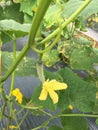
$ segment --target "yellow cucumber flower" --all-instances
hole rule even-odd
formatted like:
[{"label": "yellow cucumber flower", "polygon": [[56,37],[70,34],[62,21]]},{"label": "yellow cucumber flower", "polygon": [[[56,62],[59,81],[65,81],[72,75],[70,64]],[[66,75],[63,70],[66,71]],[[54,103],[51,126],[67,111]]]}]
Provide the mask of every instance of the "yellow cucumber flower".
[{"label": "yellow cucumber flower", "polygon": [[19,127],[12,125],[11,125],[8,127],[11,129],[15,129]]},{"label": "yellow cucumber flower", "polygon": [[50,80],[48,80],[43,83],[42,89],[41,93],[39,97],[40,100],[46,100],[46,99],[49,93],[50,98],[52,99],[54,104],[56,104],[58,101],[58,96],[56,92],[54,91],[58,90],[62,90],[67,88],[67,84],[63,83],[61,83],[57,81],[54,79],[52,80],[48,81]]},{"label": "yellow cucumber flower", "polygon": [[33,9],[33,10],[36,14],[38,7],[37,9],[37,5],[35,5]]},{"label": "yellow cucumber flower", "polygon": [[73,106],[71,105],[68,106],[69,110],[73,110]]},{"label": "yellow cucumber flower", "polygon": [[12,95],[15,96],[17,101],[21,104],[22,102],[23,95],[22,94],[18,88],[16,88],[12,91]]}]

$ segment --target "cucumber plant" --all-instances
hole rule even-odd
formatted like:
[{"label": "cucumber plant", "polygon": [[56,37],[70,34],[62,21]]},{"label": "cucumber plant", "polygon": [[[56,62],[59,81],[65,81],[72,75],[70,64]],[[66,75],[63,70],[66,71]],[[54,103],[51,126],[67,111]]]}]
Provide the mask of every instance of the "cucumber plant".
[{"label": "cucumber plant", "polygon": [[[97,4],[98,0],[84,0],[86,1],[80,0],[28,0],[0,0],[0,100],[4,102],[0,108],[0,121],[4,118],[8,119],[7,127],[2,129],[10,130],[11,129],[19,129],[25,118],[27,113],[22,118],[21,122],[18,121],[15,109],[13,108],[13,104],[17,104],[20,108],[20,113],[23,109],[27,109],[27,112],[30,111],[37,114],[45,114],[49,116],[49,119],[36,128],[32,128],[32,130],[43,128],[51,130],[53,129],[62,130],[68,129],[73,130],[79,129],[82,130],[89,130],[89,127],[84,117],[98,117],[98,81],[98,72],[95,66],[97,66],[98,62],[98,53],[97,48],[95,48],[96,41],[89,37],[84,34],[83,31],[86,31],[86,26],[85,22],[89,17],[94,15],[98,13]],[[41,82],[41,83],[34,91],[30,99],[26,100],[26,98],[19,89],[14,87],[15,83],[15,76],[30,76],[32,75],[37,76]],[[16,51],[16,40],[21,37],[28,36],[28,40],[26,44],[20,52]],[[13,41],[13,52],[8,52],[2,51],[2,46],[12,39]],[[9,94],[6,94],[4,87],[5,82],[10,75],[12,77],[10,90]],[[48,126],[49,122],[56,118],[59,118],[59,116],[62,127],[54,125],[55,126]],[[34,59],[26,55],[29,50],[35,51],[38,56],[38,59]],[[53,115],[43,109],[55,110],[59,107],[59,111],[57,114]],[[78,109],[82,113],[72,113],[73,108]],[[86,76],[81,77],[77,72],[81,72],[86,73]],[[10,108],[7,114],[6,112],[6,107]],[[13,119],[16,124],[10,124]],[[97,23],[97,17],[95,15],[94,19]],[[48,71],[54,68],[54,71]],[[93,113],[91,114],[83,114],[85,113]]]}]

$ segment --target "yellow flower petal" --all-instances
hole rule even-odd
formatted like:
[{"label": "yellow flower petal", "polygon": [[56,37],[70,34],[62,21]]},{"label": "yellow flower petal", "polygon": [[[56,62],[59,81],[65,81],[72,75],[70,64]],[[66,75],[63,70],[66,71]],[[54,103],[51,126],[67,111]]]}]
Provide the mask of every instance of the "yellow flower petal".
[{"label": "yellow flower petal", "polygon": [[49,93],[50,96],[53,101],[53,102],[55,105],[58,101],[58,96],[56,92],[52,90],[50,90]]},{"label": "yellow flower petal", "polygon": [[23,95],[22,94],[18,88],[17,88],[12,91],[12,95],[15,96],[17,101],[21,104],[22,102]]},{"label": "yellow flower petal", "polygon": [[70,105],[67,107],[71,110],[74,108],[72,107],[74,106]]},{"label": "yellow flower petal", "polygon": [[48,95],[48,94],[47,90],[43,88],[39,97],[40,100],[46,100],[46,99]]},{"label": "yellow flower petal", "polygon": [[37,12],[37,8],[38,10],[37,6],[34,6],[33,11],[36,12]]},{"label": "yellow flower petal", "polygon": [[16,129],[17,127],[18,126],[10,125],[9,128],[12,129]]},{"label": "yellow flower petal", "polygon": [[54,90],[62,90],[67,88],[67,84],[63,83],[61,83],[57,81],[54,79],[55,80],[51,80],[49,83],[49,87],[50,85],[53,89]]},{"label": "yellow flower petal", "polygon": [[56,92],[54,91],[57,90],[62,90],[67,88],[67,84],[63,83],[61,83],[57,81],[54,79],[50,81],[48,80],[43,83],[43,85],[41,93],[39,97],[40,100],[46,100],[46,99],[48,95],[49,92],[49,95],[53,101],[54,104],[58,102],[58,96]]}]

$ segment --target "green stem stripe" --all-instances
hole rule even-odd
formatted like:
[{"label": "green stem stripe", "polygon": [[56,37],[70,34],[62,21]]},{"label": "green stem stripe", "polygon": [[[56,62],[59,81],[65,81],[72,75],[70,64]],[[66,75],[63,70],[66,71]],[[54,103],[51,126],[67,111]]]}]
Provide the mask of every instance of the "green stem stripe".
[{"label": "green stem stripe", "polygon": [[34,42],[35,38],[35,37],[37,33],[38,29],[45,14],[51,2],[51,0],[43,0],[45,1],[41,0],[39,2],[39,4],[38,9],[32,22],[31,29],[29,34],[29,38],[28,43],[30,45],[36,43]]},{"label": "green stem stripe", "polygon": [[[93,0],[86,0],[83,5],[82,5],[69,17],[67,21],[66,21],[62,24],[62,28],[64,28],[72,21],[83,11],[86,6],[87,8],[87,5]],[[38,45],[46,43],[52,39],[52,38],[56,36],[54,35],[57,35],[59,33],[60,29],[61,28],[57,28],[56,30],[43,40],[38,44]]]},{"label": "green stem stripe", "polygon": [[1,33],[0,31],[0,79],[2,76],[2,49],[1,51],[2,46]]},{"label": "green stem stripe", "polygon": [[88,117],[97,118],[98,116],[98,115],[88,114],[63,114],[59,115],[56,117],[53,118],[62,117],[74,117],[72,116],[77,117]]},{"label": "green stem stripe", "polygon": [[[12,94],[13,89],[14,91],[15,79],[15,71],[13,71],[12,76],[11,84],[9,96],[11,100],[13,99]],[[9,114],[11,118],[10,119],[8,123],[8,128],[10,124],[12,119],[13,113],[13,102],[9,102],[10,113]],[[15,38],[13,45],[13,64],[16,59],[16,40]]]},{"label": "green stem stripe", "polygon": [[[11,96],[12,94],[13,88],[14,90],[15,78],[15,71],[13,71],[12,76],[12,80],[11,84],[10,93],[9,95]],[[13,64],[15,62],[16,58],[16,40],[14,40],[13,47]]]}]

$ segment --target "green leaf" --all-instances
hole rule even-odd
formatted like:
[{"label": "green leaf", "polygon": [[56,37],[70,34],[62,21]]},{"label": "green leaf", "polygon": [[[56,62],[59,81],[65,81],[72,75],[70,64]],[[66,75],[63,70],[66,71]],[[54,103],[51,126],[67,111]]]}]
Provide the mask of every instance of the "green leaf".
[{"label": "green leaf", "polygon": [[[67,2],[65,2],[62,4],[63,8],[62,12],[61,13],[61,18],[65,18],[66,19],[70,17],[84,2],[85,1],[79,0],[70,0]],[[47,26],[51,26],[55,24],[56,22],[57,24],[56,16],[61,9],[62,7],[61,7],[56,4],[55,4],[51,6],[50,6],[45,16],[45,23]],[[80,20],[82,20],[84,22],[87,18],[93,14],[98,13],[98,9],[97,6],[98,0],[92,0],[92,1],[79,15]]]},{"label": "green leaf", "polygon": [[[96,99],[96,101],[93,111],[94,114],[98,114],[98,99]],[[96,96],[97,96],[97,93],[96,93]],[[97,91],[98,92],[98,91]]]},{"label": "green leaf", "polygon": [[98,54],[94,49],[92,46],[93,43],[89,40],[88,39],[83,37],[84,36],[82,36],[78,38],[74,38],[74,37],[70,40],[63,41],[58,44],[58,51],[61,52],[62,52],[62,56],[66,59],[67,58],[69,62],[67,63],[74,69],[79,70],[94,71],[94,66],[92,66],[96,63],[98,63]]},{"label": "green leaf", "polygon": [[31,23],[32,21],[32,17],[29,15],[25,13],[24,16],[24,23]]},{"label": "green leaf", "polygon": [[[94,63],[98,63],[98,59],[97,61],[98,57],[98,55],[96,55],[96,54],[93,50],[93,48],[92,48],[88,46],[89,47],[83,47],[75,49],[73,51],[70,58],[70,64],[73,69],[83,70],[90,71],[94,69],[93,67]],[[81,62],[82,60],[82,64]]]},{"label": "green leaf", "polygon": [[42,57],[42,60],[45,65],[49,67],[55,64],[56,62],[60,60],[58,51],[54,49],[54,50],[49,51],[44,53]]},{"label": "green leaf", "polygon": [[55,126],[50,126],[48,130],[61,130],[63,129],[59,127],[54,125]]},{"label": "green leaf", "polygon": [[[61,122],[64,128],[64,130],[90,130],[86,120],[84,117],[77,117],[73,116],[75,117],[61,117]],[[72,114],[72,112],[67,110],[62,114]]]},{"label": "green leaf", "polygon": [[65,4],[64,5],[64,9],[62,13],[62,16],[66,18],[67,18],[73,14],[84,2],[85,1],[79,0],[71,0],[73,1],[69,1]]},{"label": "green leaf", "polygon": [[98,13],[98,9],[97,6],[98,0],[92,0],[90,4],[85,8],[81,14],[82,19],[86,20],[84,19],[86,19],[93,14],[94,14]]},{"label": "green leaf", "polygon": [[[47,81],[47,79],[51,80],[54,79],[58,81],[61,81],[62,83],[63,79],[58,73],[53,73],[53,69],[52,71],[50,67],[49,70],[49,71],[44,69],[45,78]],[[51,72],[50,73],[50,71],[51,71]]]},{"label": "green leaf", "polygon": [[3,16],[2,17],[3,11],[3,9],[0,5],[0,20],[1,20]]},{"label": "green leaf", "polygon": [[68,87],[66,90],[61,92],[60,90],[60,94],[59,99],[58,106],[62,109],[68,108],[69,105],[71,105],[75,108],[76,108],[81,111],[84,112],[89,112],[93,111],[94,105],[95,107],[96,91],[96,86],[93,82],[93,84],[85,81],[77,76],[73,71],[68,68],[65,68],[60,70],[56,73],[61,74],[59,75],[63,78],[63,82],[67,83]]},{"label": "green leaf", "polygon": [[23,23],[24,17],[23,13],[21,12],[20,11],[20,4],[12,4],[8,6],[5,6],[5,7],[2,13],[0,10],[0,18],[2,15],[2,20],[5,19],[12,19],[20,23]]},{"label": "green leaf", "polygon": [[96,120],[96,124],[98,125],[98,117]]},{"label": "green leaf", "polygon": [[[35,75],[36,76],[37,75],[36,68],[36,61],[31,58],[27,57],[24,57],[23,59],[17,67],[16,70],[16,75],[21,76],[26,76]],[[11,66],[13,62],[13,53],[11,52],[3,52],[2,57],[3,61],[2,59],[2,70],[4,75],[7,71],[7,69],[8,71]],[[17,52],[17,56],[19,53],[20,52]]]},{"label": "green leaf", "polygon": [[0,30],[4,32],[9,36],[14,39],[15,38],[17,38],[27,35],[30,29],[31,24],[21,24],[13,20],[1,20],[0,23]]},{"label": "green leaf", "polygon": [[11,37],[9,37],[6,33],[2,32],[1,35],[2,43],[4,44],[12,40]]},{"label": "green leaf", "polygon": [[[74,12],[85,2],[81,0],[70,0],[72,1],[68,1],[64,6],[64,11],[62,12],[62,16],[66,18],[67,18],[73,14],[73,12]],[[92,0],[86,8],[79,14],[80,18],[84,21],[90,16],[93,14],[98,13],[98,9],[97,6],[98,0]]]},{"label": "green leaf", "polygon": [[48,9],[44,18],[45,22],[45,26],[49,27],[55,24],[56,22],[57,24],[57,11],[58,13],[60,9],[58,5],[51,5]]},{"label": "green leaf", "polygon": [[[62,14],[66,17],[68,17],[72,15],[73,13],[74,12],[85,2],[81,0],[74,0],[67,2],[67,4],[65,5],[64,12]],[[83,20],[86,20],[89,16],[98,12],[98,10],[97,6],[98,0],[94,0],[92,1],[91,1],[89,5],[83,10],[79,16],[82,17]]]},{"label": "green leaf", "polygon": [[27,14],[31,16],[33,16],[33,8],[36,3],[37,0],[25,0],[27,1],[23,1],[19,4],[21,4],[20,11],[22,11]]},{"label": "green leaf", "polygon": [[[81,36],[77,35],[77,37],[75,37],[72,39],[74,43],[75,42],[78,46],[79,44],[78,48],[83,46],[87,46],[92,47],[93,42],[91,40],[84,36]],[[79,37],[78,38],[78,36],[79,36]]]}]

